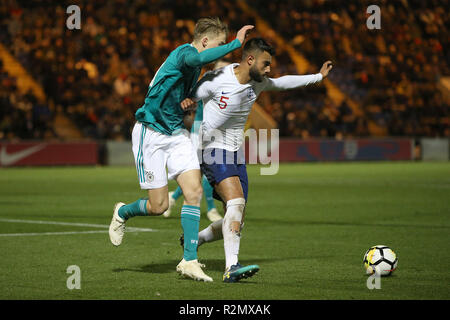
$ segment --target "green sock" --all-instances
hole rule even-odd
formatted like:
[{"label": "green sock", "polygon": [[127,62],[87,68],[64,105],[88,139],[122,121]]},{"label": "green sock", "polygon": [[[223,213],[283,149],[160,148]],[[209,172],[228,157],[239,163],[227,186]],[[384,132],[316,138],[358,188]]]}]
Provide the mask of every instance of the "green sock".
[{"label": "green sock", "polygon": [[142,198],[140,199],[127,205],[123,206],[119,209],[118,214],[122,219],[126,220],[132,217],[139,216],[146,216],[148,215],[147,208],[147,204],[148,198]]},{"label": "green sock", "polygon": [[213,195],[213,188],[210,184],[205,176],[203,176],[202,184],[203,188],[203,192],[204,192],[208,210],[209,211],[214,208],[216,208],[215,205]]},{"label": "green sock", "polygon": [[197,259],[198,233],[199,233],[200,207],[197,206],[183,205],[181,213],[181,222],[184,234],[184,260],[188,261]]},{"label": "green sock", "polygon": [[172,197],[175,201],[176,200],[183,194],[181,188],[180,189],[179,185],[172,195]]}]

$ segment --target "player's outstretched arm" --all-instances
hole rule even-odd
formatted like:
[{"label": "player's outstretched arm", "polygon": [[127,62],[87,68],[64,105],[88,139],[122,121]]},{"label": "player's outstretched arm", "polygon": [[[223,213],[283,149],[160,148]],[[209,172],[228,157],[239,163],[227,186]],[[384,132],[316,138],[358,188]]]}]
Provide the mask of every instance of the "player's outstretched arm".
[{"label": "player's outstretched arm", "polygon": [[315,83],[319,82],[328,75],[329,72],[332,68],[331,61],[326,61],[323,65],[319,73],[315,74],[307,75],[288,75],[277,78],[268,78],[268,84],[265,88],[265,90],[286,90],[293,89],[309,85]]},{"label": "player's outstretched arm", "polygon": [[247,35],[250,30],[255,27],[251,25],[246,25],[239,30],[237,34],[236,39],[227,44],[213,48],[207,49],[199,53],[195,52],[190,53],[186,56],[185,61],[186,64],[191,67],[200,67],[221,58],[231,52],[241,47],[244,42]]}]

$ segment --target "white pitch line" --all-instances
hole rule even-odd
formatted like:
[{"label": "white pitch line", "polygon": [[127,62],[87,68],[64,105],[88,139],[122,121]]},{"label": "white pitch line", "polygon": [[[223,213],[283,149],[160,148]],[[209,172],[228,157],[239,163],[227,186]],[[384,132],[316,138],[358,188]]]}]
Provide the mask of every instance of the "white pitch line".
[{"label": "white pitch line", "polygon": [[0,234],[0,237],[17,236],[31,236],[50,235],[65,235],[82,234],[101,233],[106,233],[109,231],[100,230],[97,230],[93,231],[79,231],[59,232],[53,232],[33,233],[14,233],[4,234]]},{"label": "white pitch line", "polygon": [[[80,223],[75,223],[63,222],[53,221],[31,220],[10,219],[0,218],[0,222],[20,223],[41,224],[55,225],[76,226],[84,227],[105,228],[109,228],[109,225],[94,224]],[[157,230],[155,229],[147,228],[127,227],[126,230],[132,232],[156,232]]]}]

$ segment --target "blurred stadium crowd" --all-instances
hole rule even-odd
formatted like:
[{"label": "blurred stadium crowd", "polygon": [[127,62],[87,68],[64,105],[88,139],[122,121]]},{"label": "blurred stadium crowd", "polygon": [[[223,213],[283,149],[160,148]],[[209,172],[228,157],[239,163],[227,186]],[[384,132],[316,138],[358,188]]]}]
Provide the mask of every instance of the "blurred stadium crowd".
[{"label": "blurred stadium crowd", "polygon": [[[143,103],[149,83],[158,68],[172,50],[180,45],[191,41],[195,20],[205,16],[219,16],[229,25],[231,40],[242,25],[255,23],[254,19],[240,9],[235,0],[212,1],[200,0],[103,0],[89,1],[7,0],[0,6],[0,41],[44,88],[48,101],[40,104],[31,92],[24,95],[18,92],[14,77],[8,74],[0,63],[0,138],[38,139],[56,137],[51,123],[56,112],[61,111],[70,117],[86,137],[98,139],[130,139],[135,112]],[[331,59],[335,64],[329,78],[345,93],[362,107],[361,114],[357,114],[344,102],[338,105],[328,96],[324,84],[293,91],[262,94],[258,102],[277,121],[281,136],[310,137],[369,136],[368,121],[373,121],[393,136],[449,136],[449,106],[436,86],[440,76],[449,76],[449,16],[444,1],[377,1],[382,9],[382,30],[367,30],[366,23],[365,1],[284,0],[278,1],[255,0],[248,2],[271,26],[312,63],[307,73],[316,73],[324,61]],[[299,73],[288,52],[279,47],[273,62],[271,77]],[[65,9],[73,3],[82,7],[82,30],[67,30]],[[255,29],[251,36],[263,36],[274,45],[275,40]],[[227,57],[230,62],[240,61],[240,50]]]},{"label": "blurred stadium crowd", "polygon": [[[291,39],[296,49],[304,54],[308,60],[317,65],[329,58],[336,63],[329,77],[343,91],[362,106],[364,116],[354,121],[344,121],[344,128],[334,127],[345,132],[360,134],[357,124],[372,120],[380,126],[385,127],[390,136],[450,136],[449,127],[449,106],[436,85],[440,76],[450,76],[449,34],[450,20],[448,0],[405,0],[401,1],[341,0],[330,1],[318,0],[297,1],[293,0],[267,1],[257,0],[259,13],[266,19],[272,22],[272,26],[287,39]],[[366,23],[368,16],[365,9],[372,4],[377,4],[381,9],[381,30],[368,30]],[[346,108],[335,110],[333,105],[330,111],[338,117],[351,118]],[[299,105],[297,111],[298,127],[302,125],[306,108]]]},{"label": "blurred stadium crowd", "polygon": [[2,59],[0,61],[0,139],[20,137],[22,139],[44,139],[57,137],[52,124],[52,113],[49,108],[45,103],[39,103],[36,97],[30,92],[24,94],[19,91],[17,87],[16,79],[8,74],[4,69]]}]

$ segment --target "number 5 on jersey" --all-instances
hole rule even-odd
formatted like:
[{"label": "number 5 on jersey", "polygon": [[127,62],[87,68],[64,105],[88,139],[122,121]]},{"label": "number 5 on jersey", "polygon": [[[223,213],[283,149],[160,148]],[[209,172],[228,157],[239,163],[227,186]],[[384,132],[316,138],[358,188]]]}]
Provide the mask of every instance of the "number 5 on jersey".
[{"label": "number 5 on jersey", "polygon": [[221,109],[225,109],[227,107],[227,103],[228,102],[224,101],[229,99],[229,97],[221,96],[220,101],[222,104],[223,102],[223,105],[219,103],[219,108]]}]

